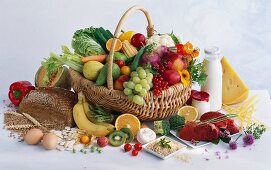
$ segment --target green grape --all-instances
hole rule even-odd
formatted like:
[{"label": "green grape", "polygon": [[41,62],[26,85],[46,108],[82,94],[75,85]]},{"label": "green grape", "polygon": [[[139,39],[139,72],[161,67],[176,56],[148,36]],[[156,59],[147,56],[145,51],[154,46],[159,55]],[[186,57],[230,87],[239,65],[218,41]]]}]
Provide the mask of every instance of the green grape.
[{"label": "green grape", "polygon": [[152,79],[153,78],[149,77],[144,78],[147,80],[148,84],[152,83]]},{"label": "green grape", "polygon": [[134,71],[131,73],[131,77],[138,77],[138,73]]},{"label": "green grape", "polygon": [[124,82],[123,85],[124,88],[127,88],[128,87],[127,84],[129,82]]},{"label": "green grape", "polygon": [[141,84],[137,84],[136,86],[135,84],[135,89],[138,93],[139,92],[142,90],[142,85]]},{"label": "green grape", "polygon": [[140,95],[137,95],[133,96],[133,102],[139,105],[143,105],[144,104],[144,100],[143,97],[139,96]]},{"label": "green grape", "polygon": [[145,70],[146,74],[150,73],[150,71],[151,70],[147,69]]},{"label": "green grape", "polygon": [[153,78],[153,74],[151,73],[147,73],[147,75],[146,76],[151,78],[152,79]]},{"label": "green grape", "polygon": [[148,92],[150,89],[150,85],[146,85],[148,86],[144,87]]},{"label": "green grape", "polygon": [[133,94],[129,94],[131,95],[128,95],[128,100],[133,101],[134,94],[133,96]]},{"label": "green grape", "polygon": [[139,78],[143,79],[146,78],[146,74],[145,70],[140,70],[138,71],[139,77]]},{"label": "green grape", "polygon": [[147,87],[145,86],[149,84],[148,83],[146,79],[142,79],[141,81],[140,79],[140,85],[141,83],[142,87]]},{"label": "green grape", "polygon": [[138,77],[133,77],[132,79],[135,84],[141,83],[140,82],[140,78]]},{"label": "green grape", "polygon": [[131,81],[130,80],[127,84],[127,87],[131,89],[134,89],[135,87],[135,83]]},{"label": "green grape", "polygon": [[140,93],[140,96],[145,97],[146,96],[148,91],[144,88],[143,88]]},{"label": "green grape", "polygon": [[128,95],[132,94],[132,90],[128,88],[125,88],[124,90],[124,94],[127,95]]},{"label": "green grape", "polygon": [[153,83],[152,83],[149,84],[151,89],[153,87]]},{"label": "green grape", "polygon": [[143,67],[138,67],[136,70],[138,74],[140,70],[144,70]]}]

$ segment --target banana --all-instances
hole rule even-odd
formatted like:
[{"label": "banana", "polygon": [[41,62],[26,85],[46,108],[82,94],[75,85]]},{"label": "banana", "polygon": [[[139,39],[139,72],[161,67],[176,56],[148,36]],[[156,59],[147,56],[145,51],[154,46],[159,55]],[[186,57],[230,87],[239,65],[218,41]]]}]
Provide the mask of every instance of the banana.
[{"label": "banana", "polygon": [[97,125],[100,125],[106,127],[108,131],[112,132],[116,129],[115,128],[112,124],[103,122],[98,122],[94,119],[90,117],[91,111],[89,108],[89,105],[85,98],[83,98],[83,105],[84,111],[88,119],[88,120]]},{"label": "banana", "polygon": [[78,102],[73,108],[73,115],[75,122],[79,129],[84,130],[85,130],[90,134],[98,137],[103,136],[105,136],[109,134],[110,132],[105,126],[97,125],[88,120],[88,119],[85,113],[82,100],[83,98],[82,93],[79,93],[78,96]]}]

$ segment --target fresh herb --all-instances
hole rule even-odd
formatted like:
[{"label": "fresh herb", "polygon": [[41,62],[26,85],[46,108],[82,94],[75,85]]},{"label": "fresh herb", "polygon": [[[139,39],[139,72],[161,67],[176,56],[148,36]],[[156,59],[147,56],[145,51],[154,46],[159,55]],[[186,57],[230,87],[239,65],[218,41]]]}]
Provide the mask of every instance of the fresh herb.
[{"label": "fresh herb", "polygon": [[177,115],[173,116],[169,119],[170,127],[171,130],[177,130],[183,127],[185,123],[185,118],[182,116]]},{"label": "fresh herb", "polygon": [[173,31],[168,35],[171,37],[175,44],[180,44],[179,38],[173,33]]},{"label": "fresh herb", "polygon": [[264,125],[260,124],[259,124],[254,123],[250,125],[245,131],[246,134],[251,134],[253,135],[255,139],[260,139],[262,135],[266,130],[266,127]]},{"label": "fresh herb", "polygon": [[189,65],[188,68],[188,70],[190,74],[193,81],[196,82],[201,86],[203,86],[205,83],[207,76],[206,72],[205,74],[206,68],[205,70],[204,64],[203,62],[197,63],[196,61],[198,60],[192,60]]},{"label": "fresh herb", "polygon": [[44,84],[48,84],[50,80],[50,79],[58,70],[59,69],[65,65],[66,65],[75,70],[81,73],[82,73],[83,68],[83,64],[81,60],[82,56],[81,56],[77,54],[73,54],[66,46],[62,46],[62,49],[63,55],[58,55],[54,53],[51,53],[49,58],[45,59],[45,61],[42,61],[42,65],[46,71],[46,73],[43,79],[43,82]]},{"label": "fresh herb", "polygon": [[91,111],[87,113],[87,116],[91,119],[98,122],[107,122],[109,123],[113,121],[114,117],[112,114],[105,112],[103,108],[99,106],[98,105],[94,106],[89,105],[89,107]]},{"label": "fresh herb", "polygon": [[171,149],[171,147],[169,143],[170,143],[170,141],[166,141],[166,138],[161,138],[158,143],[159,143],[159,144],[162,148],[166,148]]}]

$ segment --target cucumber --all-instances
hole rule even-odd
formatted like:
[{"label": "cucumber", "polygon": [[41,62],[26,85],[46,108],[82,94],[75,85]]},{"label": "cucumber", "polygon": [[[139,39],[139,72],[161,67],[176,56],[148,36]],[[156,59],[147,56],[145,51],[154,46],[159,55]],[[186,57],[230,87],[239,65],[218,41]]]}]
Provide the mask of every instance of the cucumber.
[{"label": "cucumber", "polygon": [[[99,86],[106,84],[107,77],[108,63],[106,63],[101,70],[96,81],[96,85],[101,85]],[[112,75],[114,80],[118,78],[120,75],[120,69],[118,65],[114,63],[113,64],[112,71]]]},{"label": "cucumber", "polygon": [[109,34],[110,38],[113,38],[113,34],[108,30],[105,31]]},{"label": "cucumber", "polygon": [[105,28],[100,27],[99,30],[104,37],[105,37],[106,41],[111,38],[110,35],[106,32],[107,31],[103,29]]},{"label": "cucumber", "polygon": [[106,46],[106,40],[99,31],[100,30],[96,29],[95,28],[94,35],[98,42],[102,47],[105,51],[107,51]]},{"label": "cucumber", "polygon": [[133,61],[134,57],[129,57],[131,58],[127,58],[126,62],[125,60],[125,65],[128,65]]},{"label": "cucumber", "polygon": [[135,56],[133,62],[131,66],[131,70],[133,71],[137,71],[136,70],[139,64],[140,59],[144,52],[150,45],[147,46],[143,47],[142,47]]}]

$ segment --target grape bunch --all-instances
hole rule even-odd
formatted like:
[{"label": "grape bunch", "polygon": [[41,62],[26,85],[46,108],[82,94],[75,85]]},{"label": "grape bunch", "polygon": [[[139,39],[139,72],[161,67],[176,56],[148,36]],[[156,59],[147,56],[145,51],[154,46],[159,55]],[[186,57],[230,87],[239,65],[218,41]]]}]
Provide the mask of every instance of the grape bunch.
[{"label": "grape bunch", "polygon": [[165,90],[169,88],[168,83],[168,82],[164,80],[162,76],[160,74],[156,74],[155,76],[154,74],[153,81],[153,91],[155,96],[161,96],[162,92],[162,90]]},{"label": "grape bunch", "polygon": [[142,98],[146,96],[148,91],[152,88],[153,84],[152,85],[153,74],[148,71],[150,70],[144,70],[144,68],[140,67],[139,67],[129,75],[131,76],[131,77],[129,81],[124,83],[124,94],[128,96],[128,99],[139,105],[143,105],[144,103],[144,99]]}]

